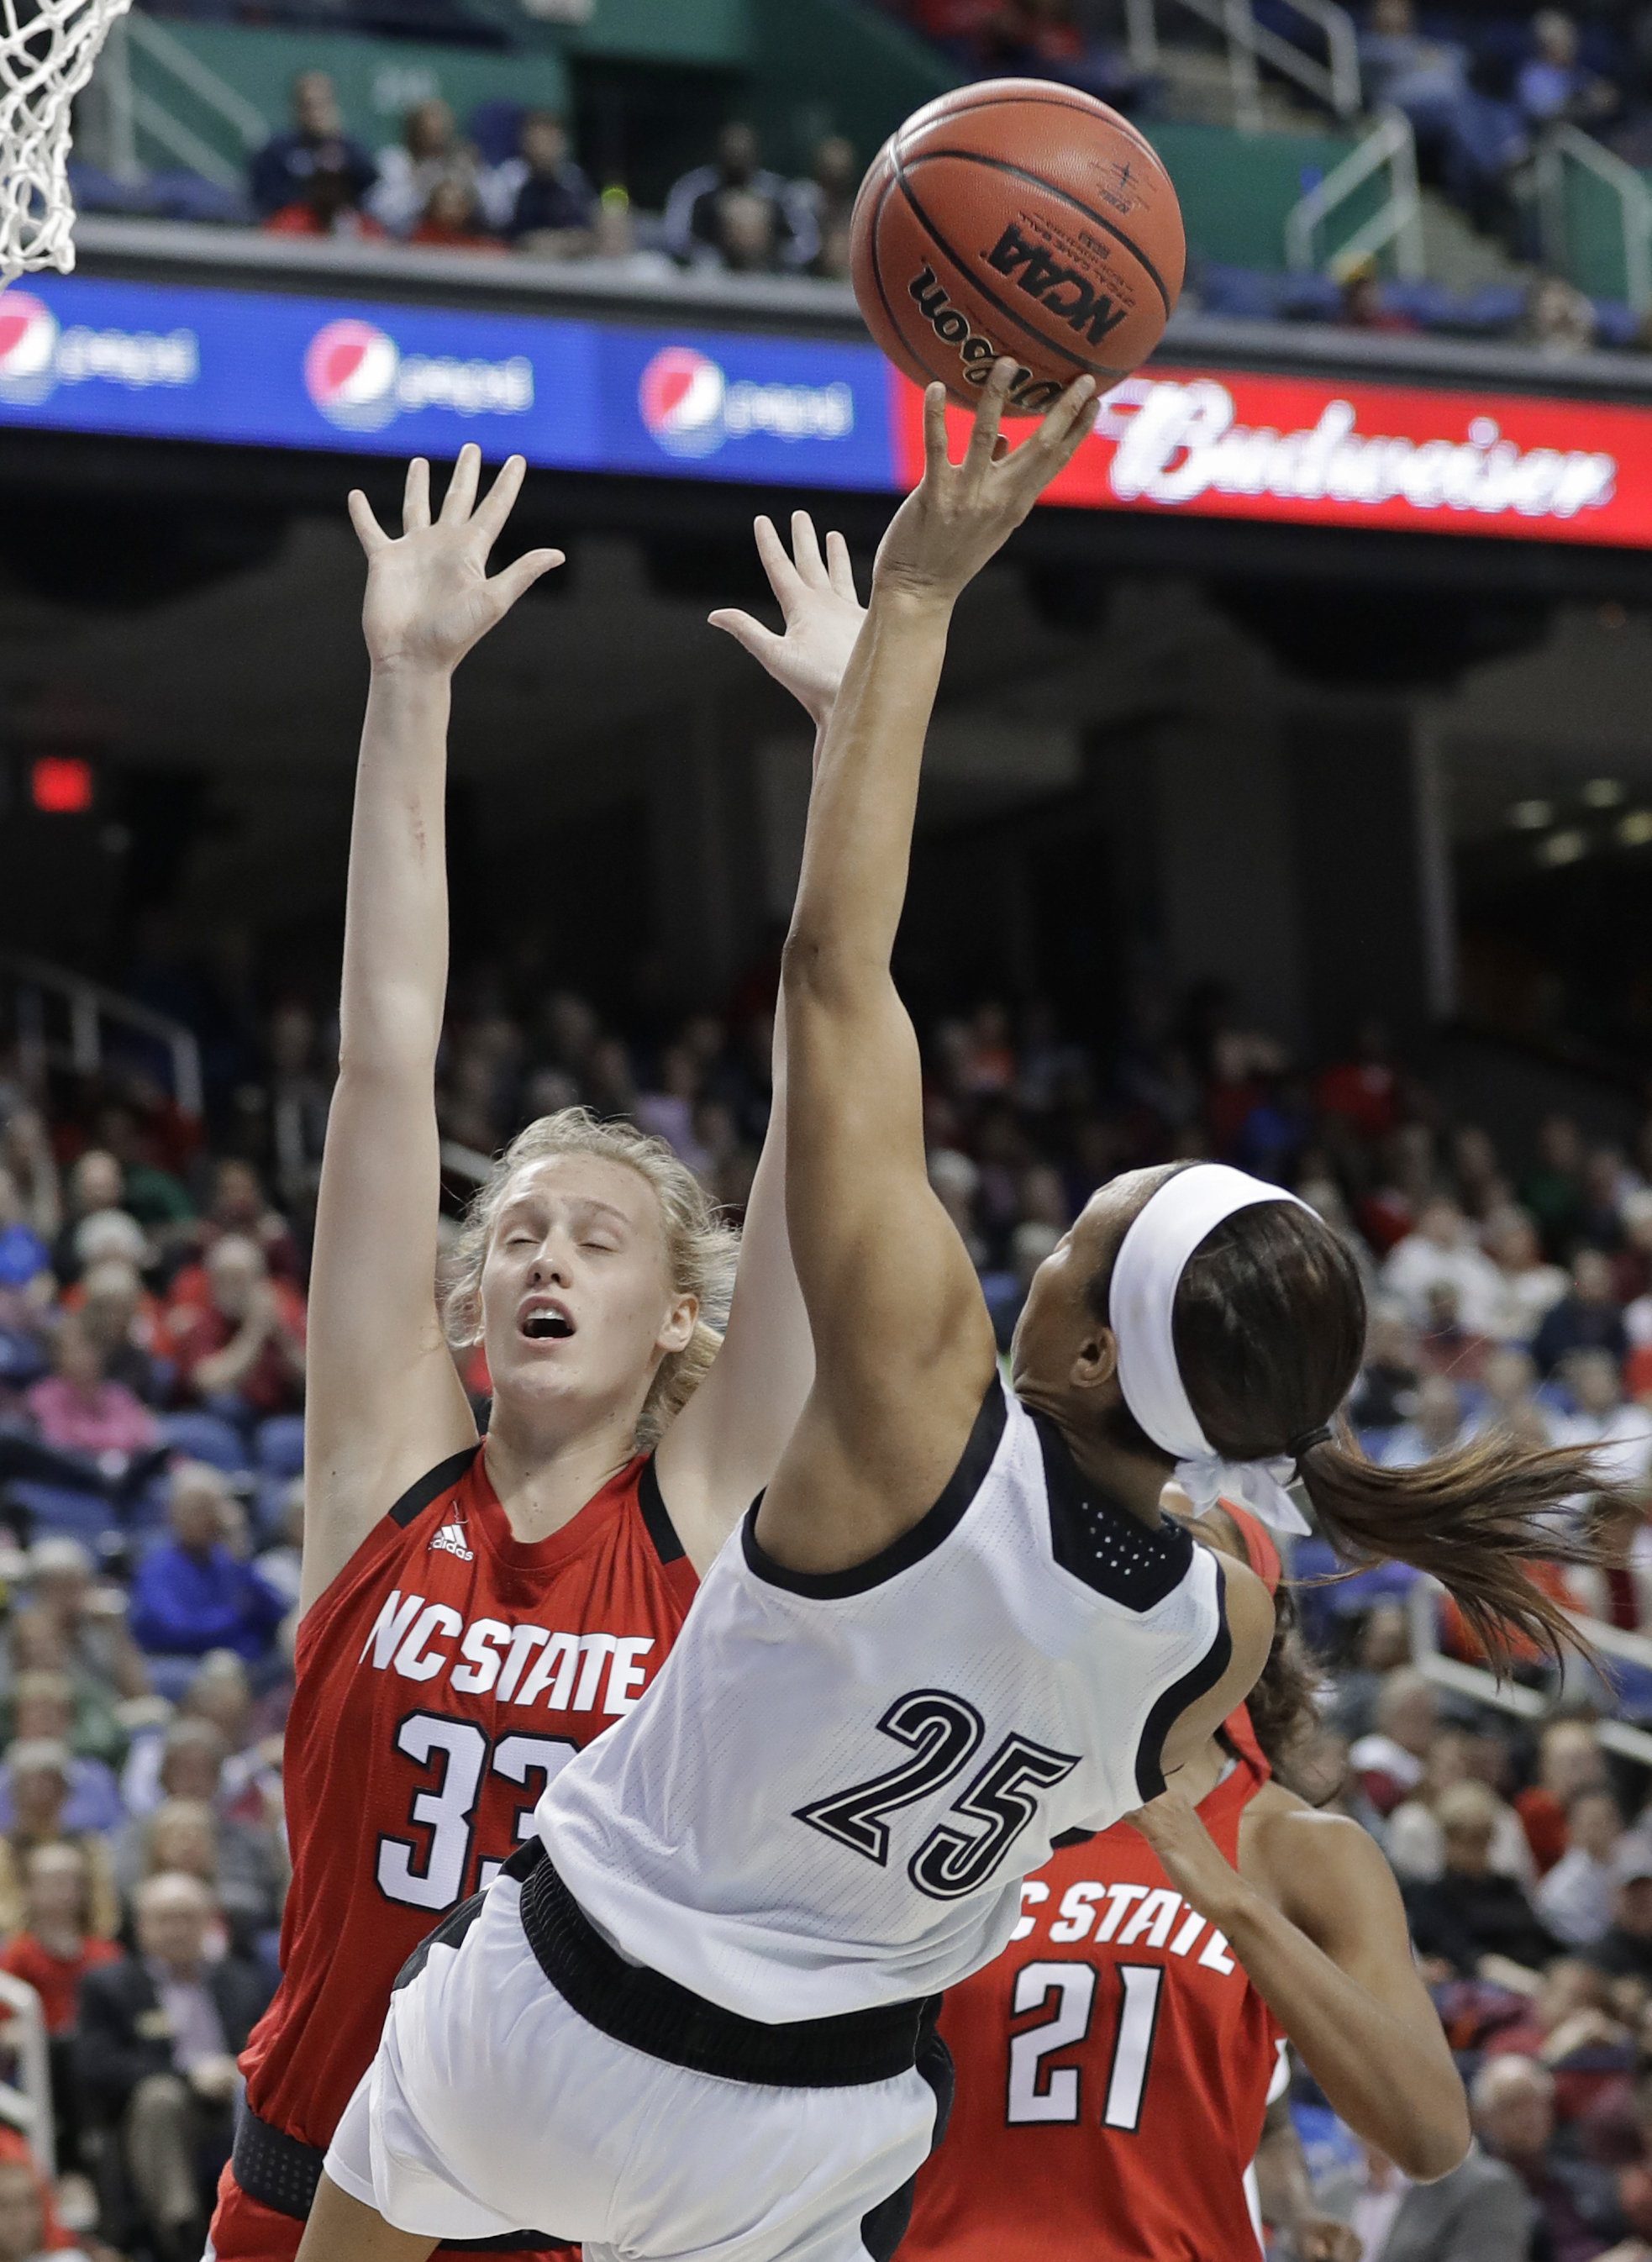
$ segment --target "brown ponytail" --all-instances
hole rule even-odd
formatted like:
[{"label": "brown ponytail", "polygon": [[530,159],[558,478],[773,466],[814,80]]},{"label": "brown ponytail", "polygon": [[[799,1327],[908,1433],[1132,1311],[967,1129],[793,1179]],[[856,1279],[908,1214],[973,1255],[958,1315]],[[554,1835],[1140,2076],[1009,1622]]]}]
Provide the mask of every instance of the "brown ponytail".
[{"label": "brown ponytail", "polygon": [[[1591,1561],[1597,1554],[1567,1506],[1581,1495],[1617,1496],[1596,1453],[1583,1448],[1528,1450],[1495,1431],[1410,1468],[1379,1468],[1359,1452],[1345,1427],[1339,1435],[1305,1444],[1297,1466],[1324,1537],[1351,1567],[1402,1560],[1439,1579],[1498,1669],[1506,1669],[1519,1636],[1556,1658],[1564,1646],[1587,1649],[1562,1607],[1526,1575],[1534,1561]],[[1331,1425],[1355,1380],[1363,1355],[1367,1304],[1358,1267],[1343,1241],[1311,1211],[1285,1203],[1259,1203],[1230,1214],[1201,1243],[1181,1274],[1172,1321],[1177,1363],[1194,1414],[1216,1452],[1235,1461],[1280,1458],[1293,1439]],[[1115,1437],[1168,1464],[1122,1407],[1112,1423]],[[1110,1266],[1089,1284],[1091,1307],[1105,1316]]]}]

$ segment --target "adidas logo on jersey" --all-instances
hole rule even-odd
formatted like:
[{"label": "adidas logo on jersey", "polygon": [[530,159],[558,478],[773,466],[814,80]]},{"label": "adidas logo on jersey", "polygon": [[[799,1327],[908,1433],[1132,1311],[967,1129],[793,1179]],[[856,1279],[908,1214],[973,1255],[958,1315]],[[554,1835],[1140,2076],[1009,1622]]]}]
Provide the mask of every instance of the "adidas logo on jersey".
[{"label": "adidas logo on jersey", "polygon": [[466,1562],[474,1560],[473,1552],[465,1542],[462,1524],[455,1509],[451,1519],[440,1527],[429,1544],[429,1550],[442,1550]]}]

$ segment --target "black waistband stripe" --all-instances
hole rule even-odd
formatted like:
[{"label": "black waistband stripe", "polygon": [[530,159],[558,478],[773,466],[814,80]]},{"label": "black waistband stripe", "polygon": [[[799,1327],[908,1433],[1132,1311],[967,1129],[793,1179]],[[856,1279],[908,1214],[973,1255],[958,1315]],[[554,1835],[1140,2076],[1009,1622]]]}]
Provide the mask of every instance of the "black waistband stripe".
[{"label": "black waistband stripe", "polygon": [[663,1975],[627,1963],[595,1931],[546,1856],[541,1841],[533,1841],[507,1863],[507,1875],[524,1877],[520,1909],[524,1932],[541,1970],[569,2006],[598,2031],[658,2059],[713,2077],[757,2085],[810,2088],[859,2086],[897,2078],[913,2068],[926,2004],[919,1999],[819,2020],[771,2025],[754,2021],[700,1998]]}]

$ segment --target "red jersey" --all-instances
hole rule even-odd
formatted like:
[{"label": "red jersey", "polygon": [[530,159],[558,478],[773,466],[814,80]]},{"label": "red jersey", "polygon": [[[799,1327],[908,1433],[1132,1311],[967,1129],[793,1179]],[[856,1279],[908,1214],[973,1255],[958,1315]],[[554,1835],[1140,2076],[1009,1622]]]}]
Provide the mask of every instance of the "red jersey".
[{"label": "red jersey", "polygon": [[[529,1545],[514,1540],[477,1448],[435,1468],[384,1516],[299,1624],[283,1783],[294,1865],[281,1937],[282,1985],[241,2057],[251,2112],[300,2144],[323,2150],[377,2048],[393,1982],[403,1963],[446,1912],[486,1884],[532,1828],[532,1812],[548,1781],[573,1754],[635,1704],[674,1642],[696,1590],[696,1579],[668,1520],[649,1457],[633,1459],[553,1536]],[[294,2252],[304,2225],[249,2198],[226,2169],[211,2235],[219,2262],[260,2262]]]},{"label": "red jersey", "polygon": [[[1124,1822],[1064,1847],[1022,1886],[1023,1916],[1004,1955],[946,1994],[939,2028],[956,2062],[956,2097],[945,2143],[918,2173],[912,2226],[900,2248],[901,2262],[1055,2262],[1105,2252],[1108,2262],[1259,2262],[1261,2248],[1247,2186],[1283,2033],[1216,1929],[1183,1903],[1143,1837]],[[1197,1810],[1222,1853],[1236,1866],[1240,1815],[1269,1775],[1242,1711],[1228,1725],[1240,1756]]]}]

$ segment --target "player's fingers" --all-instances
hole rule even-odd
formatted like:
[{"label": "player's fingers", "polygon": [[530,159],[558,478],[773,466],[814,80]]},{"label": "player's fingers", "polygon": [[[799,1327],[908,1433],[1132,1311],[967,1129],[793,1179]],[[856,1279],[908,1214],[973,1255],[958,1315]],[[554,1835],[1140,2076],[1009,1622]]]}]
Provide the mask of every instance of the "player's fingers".
[{"label": "player's fingers", "polygon": [[802,583],[774,522],[765,515],[761,515],[754,521],[754,533],[759,556],[770,586],[785,611],[794,601]]},{"label": "player's fingers", "polygon": [[826,555],[828,577],[834,593],[847,601],[858,603],[858,594],[855,587],[852,561],[845,537],[833,529],[826,535]]},{"label": "player's fingers", "polygon": [[1067,387],[1044,416],[1035,436],[1037,447],[1048,456],[1063,461],[1084,434],[1074,431],[1097,396],[1098,389],[1094,378],[1083,375]]},{"label": "player's fingers", "polygon": [[980,398],[964,460],[966,469],[982,470],[992,462],[999,431],[1002,412],[1017,365],[1009,358],[1002,356],[992,364]]},{"label": "player's fingers", "polygon": [[499,537],[520,492],[526,472],[525,458],[519,454],[511,456],[501,468],[492,486],[473,514],[472,524],[489,546]]},{"label": "player's fingers", "polygon": [[565,552],[553,549],[542,549],[526,553],[492,578],[488,587],[495,593],[501,612],[507,610],[545,573],[565,563]]},{"label": "player's fingers", "polygon": [[480,477],[481,457],[479,444],[467,442],[460,450],[440,512],[440,522],[445,524],[463,523],[469,516],[475,500]]},{"label": "player's fingers", "polygon": [[709,624],[731,636],[767,668],[770,664],[772,655],[779,652],[784,639],[748,614],[735,609],[719,609],[708,616]]},{"label": "player's fingers", "polygon": [[364,552],[370,558],[389,544],[390,538],[380,527],[364,493],[355,488],[348,496],[347,506],[352,524]]},{"label": "player's fingers", "polygon": [[428,528],[430,522],[429,465],[425,458],[419,457],[409,461],[406,478],[402,514],[403,533],[408,534]]},{"label": "player's fingers", "polygon": [[945,385],[936,381],[926,388],[924,398],[924,439],[927,478],[935,478],[949,466],[946,410],[947,394]]},{"label": "player's fingers", "polygon": [[826,573],[812,518],[805,510],[796,510],[791,516],[792,555],[794,566],[801,580],[812,587],[821,587],[826,585]]}]

